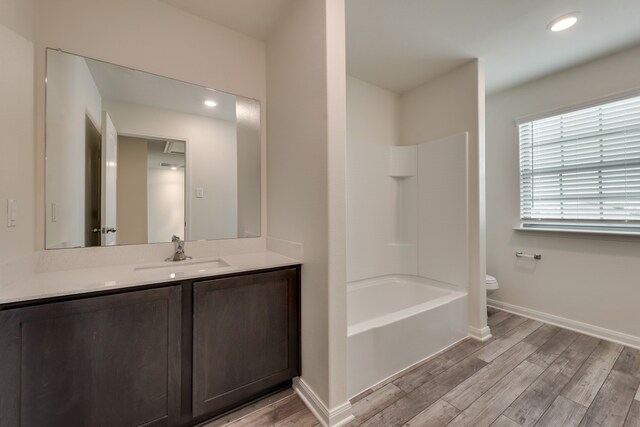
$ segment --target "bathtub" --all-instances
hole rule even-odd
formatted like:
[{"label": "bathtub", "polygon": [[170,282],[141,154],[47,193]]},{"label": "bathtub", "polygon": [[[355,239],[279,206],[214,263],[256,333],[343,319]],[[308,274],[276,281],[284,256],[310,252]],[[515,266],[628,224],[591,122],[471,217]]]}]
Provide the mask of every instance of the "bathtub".
[{"label": "bathtub", "polygon": [[347,288],[348,324],[348,394],[352,397],[397,373],[439,352],[464,338],[468,335],[467,308],[467,293],[454,290],[446,285],[431,280],[413,276],[385,276],[349,283]]}]

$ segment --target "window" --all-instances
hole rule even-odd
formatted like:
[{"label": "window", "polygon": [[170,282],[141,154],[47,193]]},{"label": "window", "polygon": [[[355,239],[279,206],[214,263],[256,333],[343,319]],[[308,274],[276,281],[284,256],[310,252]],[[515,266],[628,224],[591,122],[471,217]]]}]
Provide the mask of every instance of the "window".
[{"label": "window", "polygon": [[519,123],[520,163],[520,215],[523,228],[554,228],[633,232],[640,232],[640,95],[539,119]]}]

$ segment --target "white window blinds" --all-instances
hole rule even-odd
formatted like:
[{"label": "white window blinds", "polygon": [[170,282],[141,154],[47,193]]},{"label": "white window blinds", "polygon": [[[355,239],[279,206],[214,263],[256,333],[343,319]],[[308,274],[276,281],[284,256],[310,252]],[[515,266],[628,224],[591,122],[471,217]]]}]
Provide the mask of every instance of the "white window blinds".
[{"label": "white window blinds", "polygon": [[640,95],[554,116],[519,124],[520,164],[521,219],[524,226],[535,224],[561,224],[569,226],[604,227],[640,227]]}]

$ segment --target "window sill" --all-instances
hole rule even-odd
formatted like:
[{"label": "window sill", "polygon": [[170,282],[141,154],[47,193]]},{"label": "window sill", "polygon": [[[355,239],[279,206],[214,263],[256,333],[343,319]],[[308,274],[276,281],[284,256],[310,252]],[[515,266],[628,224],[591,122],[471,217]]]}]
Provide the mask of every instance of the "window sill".
[{"label": "window sill", "polygon": [[608,236],[628,236],[640,238],[640,231],[603,230],[571,228],[553,227],[530,227],[518,226],[513,228],[514,231],[522,232],[543,233],[557,233],[568,234],[585,235]]}]

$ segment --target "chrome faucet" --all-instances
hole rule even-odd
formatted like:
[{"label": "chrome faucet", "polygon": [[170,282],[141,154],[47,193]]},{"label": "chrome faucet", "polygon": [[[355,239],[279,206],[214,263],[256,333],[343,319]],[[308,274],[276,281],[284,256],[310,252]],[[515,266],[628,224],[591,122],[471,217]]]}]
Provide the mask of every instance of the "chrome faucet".
[{"label": "chrome faucet", "polygon": [[172,241],[174,244],[174,255],[166,259],[166,261],[183,261],[192,257],[186,257],[184,250],[184,242],[179,236],[173,235],[172,237]]}]

